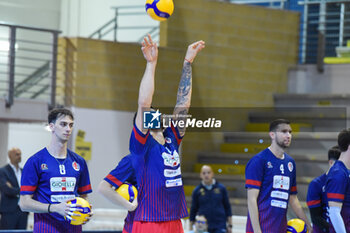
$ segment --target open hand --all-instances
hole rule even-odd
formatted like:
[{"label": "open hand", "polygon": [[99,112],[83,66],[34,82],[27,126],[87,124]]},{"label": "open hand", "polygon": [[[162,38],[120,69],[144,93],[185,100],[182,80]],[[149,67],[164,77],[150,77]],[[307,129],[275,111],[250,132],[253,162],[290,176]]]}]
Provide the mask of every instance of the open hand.
[{"label": "open hand", "polygon": [[156,62],[157,60],[158,54],[158,50],[157,43],[153,42],[151,37],[149,33],[148,36],[144,38],[143,42],[140,44],[142,44],[142,48],[141,49],[143,53],[144,57],[145,58],[147,62]]},{"label": "open hand", "polygon": [[194,59],[199,51],[201,51],[205,46],[205,42],[201,40],[196,42],[195,42],[188,46],[187,52],[186,53],[185,60],[191,63],[195,60]]},{"label": "open hand", "polygon": [[69,204],[68,202],[73,200],[75,199],[71,199],[64,202],[62,202],[58,204],[52,204],[50,210],[51,208],[51,212],[55,212],[73,221],[75,220],[70,217],[73,216],[79,216],[81,215],[73,212],[79,210],[79,208],[77,208],[82,206],[78,204]]}]

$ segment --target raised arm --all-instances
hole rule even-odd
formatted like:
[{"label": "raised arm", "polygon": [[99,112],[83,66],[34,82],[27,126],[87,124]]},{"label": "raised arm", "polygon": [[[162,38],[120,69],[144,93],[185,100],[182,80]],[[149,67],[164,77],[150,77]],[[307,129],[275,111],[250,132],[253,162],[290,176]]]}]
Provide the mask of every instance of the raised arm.
[{"label": "raised arm", "polygon": [[[190,105],[191,101],[192,85],[192,70],[191,65],[196,57],[197,53],[205,47],[205,42],[203,41],[197,41],[190,45],[189,45],[185,56],[182,73],[178,89],[177,96],[177,100],[173,115],[177,116],[180,115],[187,115]],[[185,128],[180,130],[180,135],[183,136],[185,132]],[[183,117],[175,117],[178,118],[178,119]]]},{"label": "raised arm", "polygon": [[142,119],[143,109],[151,107],[152,100],[154,92],[154,82],[156,63],[157,65],[158,52],[157,43],[153,42],[151,37],[148,33],[148,39],[146,36],[144,39],[141,50],[147,62],[145,71],[140,84],[139,91],[138,104],[138,108],[136,117],[135,121],[137,128],[143,132],[143,133],[147,132],[147,129],[143,129],[142,124]]}]

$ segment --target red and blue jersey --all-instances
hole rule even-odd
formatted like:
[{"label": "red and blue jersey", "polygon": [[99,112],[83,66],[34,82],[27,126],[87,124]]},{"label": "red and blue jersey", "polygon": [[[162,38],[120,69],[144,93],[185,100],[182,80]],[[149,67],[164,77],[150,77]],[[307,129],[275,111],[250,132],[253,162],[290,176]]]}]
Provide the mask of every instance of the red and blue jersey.
[{"label": "red and blue jersey", "polygon": [[[346,167],[343,162],[338,160],[334,164],[329,171],[327,176],[326,187],[326,193],[328,201],[338,202],[342,203],[341,215],[345,224],[346,232],[350,232],[350,172]],[[335,232],[332,226],[330,226],[330,232]]]},{"label": "red and blue jersey", "polygon": [[[310,182],[307,195],[307,204],[310,209],[320,207],[322,208],[322,218],[323,218],[327,221],[329,221],[328,213],[327,208],[327,199],[325,189],[325,187],[327,176],[326,174],[323,174]],[[321,233],[324,231],[318,227],[318,226],[314,224],[313,227],[314,233]]]},{"label": "red and blue jersey", "polygon": [[[284,152],[284,159],[277,158],[269,149],[265,149],[253,157],[248,163],[245,170],[246,180],[245,187],[259,189],[259,194],[257,200],[260,226],[263,233],[271,232],[276,233],[285,233],[287,229],[287,223],[286,216],[290,194],[291,195],[297,194],[296,179],[296,168],[294,159]],[[252,233],[253,231],[249,214],[248,212],[248,218],[246,228],[246,233]]]},{"label": "red and blue jersey", "polygon": [[[132,165],[132,157],[131,155],[127,155],[119,162],[115,169],[114,169],[103,179],[107,182],[113,186],[117,189],[118,188],[124,183],[129,183],[137,187],[137,185],[135,171]],[[131,212],[128,212],[128,214],[124,221],[124,227],[123,232],[126,232],[131,233],[132,231],[133,221],[135,213],[135,211]]]},{"label": "red and blue jersey", "polygon": [[[59,203],[83,194],[87,194],[92,192],[87,164],[83,158],[70,150],[67,150],[67,155],[66,159],[57,159],[48,153],[46,147],[29,158],[24,167],[22,173],[20,195],[33,195],[33,199],[43,203]],[[35,213],[34,216],[35,221],[52,222],[53,220],[65,222],[64,218],[60,215],[56,213],[50,213],[39,214]],[[39,225],[35,223],[33,225],[39,227]]]},{"label": "red and blue jersey", "polygon": [[159,144],[152,136],[149,130],[145,135],[134,125],[130,140],[130,151],[132,155],[134,167],[137,168],[136,173],[137,182],[139,186],[138,205],[135,215],[135,221],[159,222],[176,220],[188,216],[182,180],[180,162],[180,157],[178,153],[178,149],[182,139],[177,128],[173,127],[166,128],[163,133],[165,140],[165,145]]}]

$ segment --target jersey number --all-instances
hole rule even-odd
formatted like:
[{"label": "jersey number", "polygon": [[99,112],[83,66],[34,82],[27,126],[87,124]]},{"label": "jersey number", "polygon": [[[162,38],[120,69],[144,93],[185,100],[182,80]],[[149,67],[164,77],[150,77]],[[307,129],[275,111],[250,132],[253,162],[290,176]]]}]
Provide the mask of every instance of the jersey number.
[{"label": "jersey number", "polygon": [[282,163],[280,166],[281,174],[284,174],[284,165]]},{"label": "jersey number", "polygon": [[61,175],[65,175],[66,174],[65,165],[59,165],[59,170]]}]

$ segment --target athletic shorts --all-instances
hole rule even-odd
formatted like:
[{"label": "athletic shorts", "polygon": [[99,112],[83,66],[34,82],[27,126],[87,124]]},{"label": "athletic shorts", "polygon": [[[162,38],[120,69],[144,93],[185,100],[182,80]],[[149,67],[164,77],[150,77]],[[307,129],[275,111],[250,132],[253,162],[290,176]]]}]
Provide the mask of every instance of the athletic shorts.
[{"label": "athletic shorts", "polygon": [[156,222],[152,222],[134,221],[133,226],[132,233],[143,233],[147,232],[154,233],[184,233],[184,231],[182,225],[181,220],[175,220],[173,221]]},{"label": "athletic shorts", "polygon": [[60,221],[54,218],[51,214],[45,213],[35,213],[34,216],[34,220],[33,233],[60,233],[64,232],[75,233],[81,233],[82,231],[82,226],[80,225],[72,225],[67,221]]}]

